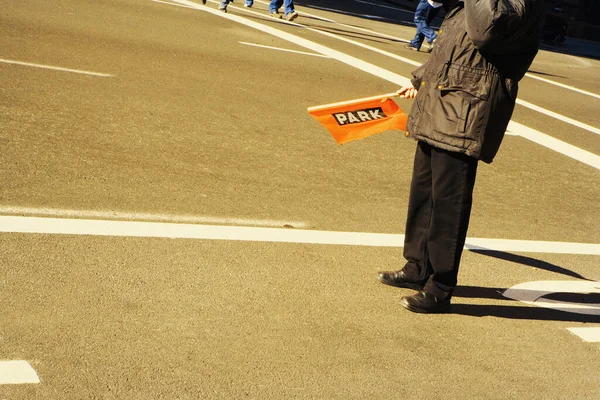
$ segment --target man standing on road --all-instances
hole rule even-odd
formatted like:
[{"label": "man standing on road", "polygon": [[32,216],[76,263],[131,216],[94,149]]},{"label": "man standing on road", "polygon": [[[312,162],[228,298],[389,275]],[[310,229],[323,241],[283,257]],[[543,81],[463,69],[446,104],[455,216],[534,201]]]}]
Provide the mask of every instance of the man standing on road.
[{"label": "man standing on road", "polygon": [[436,313],[449,311],[452,294],[456,286],[461,254],[465,243],[472,202],[472,195],[479,159],[489,164],[496,155],[513,111],[517,95],[518,82],[524,75],[537,53],[543,20],[543,0],[443,0],[447,15],[442,24],[435,48],[427,62],[413,72],[412,87],[401,88],[398,92],[403,98],[416,98],[408,117],[406,134],[418,140],[411,183],[404,248],[405,266],[402,270],[380,272],[378,278],[383,284],[419,290],[416,294],[401,298],[401,305],[413,312]]},{"label": "man standing on road", "polygon": [[431,52],[437,36],[436,32],[430,27],[432,21],[438,13],[442,6],[441,2],[430,0],[420,0],[414,15],[414,21],[416,25],[416,33],[414,39],[404,46],[406,48],[415,51],[419,51],[425,38],[428,44],[427,48],[427,52]]}]

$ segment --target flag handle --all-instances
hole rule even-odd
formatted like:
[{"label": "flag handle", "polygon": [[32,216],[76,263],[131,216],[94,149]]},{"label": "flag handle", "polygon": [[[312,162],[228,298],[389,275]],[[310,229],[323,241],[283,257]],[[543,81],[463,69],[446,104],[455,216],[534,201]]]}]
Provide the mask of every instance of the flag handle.
[{"label": "flag handle", "polygon": [[359,102],[365,102],[380,99],[383,101],[388,98],[400,96],[397,92],[393,93],[389,93],[365,98],[357,99],[335,103],[310,107],[308,108],[308,112],[313,112],[332,107],[336,107],[348,105],[353,104]]}]

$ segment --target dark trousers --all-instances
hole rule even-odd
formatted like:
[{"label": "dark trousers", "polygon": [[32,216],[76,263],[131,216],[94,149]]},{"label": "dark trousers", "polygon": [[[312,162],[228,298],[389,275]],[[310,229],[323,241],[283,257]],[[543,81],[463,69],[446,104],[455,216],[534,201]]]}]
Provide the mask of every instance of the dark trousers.
[{"label": "dark trousers", "polygon": [[461,255],[465,243],[472,203],[472,194],[477,170],[478,160],[469,156],[436,148],[424,142],[418,142],[414,162],[414,166],[409,198],[408,214],[405,234],[404,255],[407,261],[403,270],[409,279],[426,283],[424,290],[441,299],[450,297],[456,285]]}]

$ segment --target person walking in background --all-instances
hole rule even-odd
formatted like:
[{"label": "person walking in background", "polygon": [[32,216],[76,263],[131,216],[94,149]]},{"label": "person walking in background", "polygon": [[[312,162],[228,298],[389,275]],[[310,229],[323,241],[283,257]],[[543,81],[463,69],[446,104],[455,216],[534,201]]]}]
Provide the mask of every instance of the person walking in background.
[{"label": "person walking in background", "polygon": [[441,2],[430,0],[420,0],[414,15],[414,20],[417,30],[414,38],[409,43],[405,45],[405,48],[415,51],[419,51],[425,39],[427,42],[427,52],[431,52],[437,36],[436,32],[430,27],[431,21],[435,18],[442,6]]},{"label": "person walking in background", "polygon": [[378,281],[391,286],[416,289],[419,293],[401,298],[400,305],[413,312],[430,313],[449,312],[453,292],[456,287],[460,261],[469,223],[476,173],[479,160],[490,164],[498,151],[515,106],[519,81],[525,74],[537,54],[544,18],[543,0],[497,0],[493,1],[473,0],[442,0],[447,14],[442,24],[435,48],[427,61],[413,72],[412,87],[401,88],[398,92],[402,98],[416,98],[408,117],[406,134],[417,140],[409,198],[404,247],[405,266],[400,270],[379,272]]},{"label": "person walking in background", "polygon": [[279,13],[279,9],[283,4],[284,8],[285,20],[292,21],[298,17],[298,13],[295,11],[294,7],[293,0],[271,0],[269,7],[269,15],[274,18],[280,19],[283,16]]}]

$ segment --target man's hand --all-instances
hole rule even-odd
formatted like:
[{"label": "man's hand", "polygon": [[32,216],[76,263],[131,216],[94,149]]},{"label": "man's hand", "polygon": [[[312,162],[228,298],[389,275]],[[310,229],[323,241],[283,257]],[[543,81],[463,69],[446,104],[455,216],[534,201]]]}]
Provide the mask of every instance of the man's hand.
[{"label": "man's hand", "polygon": [[400,89],[397,92],[400,98],[409,99],[413,99],[417,96],[418,90],[413,87],[404,87]]}]

